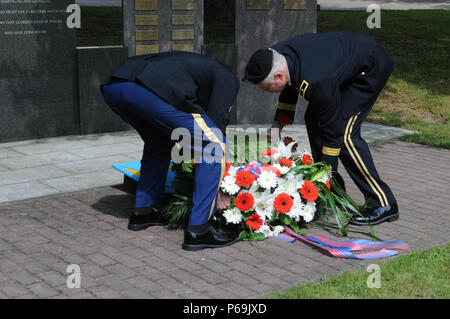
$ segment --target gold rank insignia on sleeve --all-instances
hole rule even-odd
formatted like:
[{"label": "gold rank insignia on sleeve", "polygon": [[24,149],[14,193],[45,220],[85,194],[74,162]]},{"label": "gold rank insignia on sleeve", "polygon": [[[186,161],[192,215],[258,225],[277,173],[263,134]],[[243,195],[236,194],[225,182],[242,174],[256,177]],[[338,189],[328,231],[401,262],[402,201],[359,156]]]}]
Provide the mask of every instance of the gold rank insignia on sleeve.
[{"label": "gold rank insignia on sleeve", "polygon": [[309,83],[305,80],[304,79],[301,85],[300,86],[299,93],[304,99],[305,97],[305,95],[307,90],[309,86]]},{"label": "gold rank insignia on sleeve", "polygon": [[323,146],[322,151],[322,153],[331,156],[339,156],[341,149],[339,148],[330,148],[332,147]]}]

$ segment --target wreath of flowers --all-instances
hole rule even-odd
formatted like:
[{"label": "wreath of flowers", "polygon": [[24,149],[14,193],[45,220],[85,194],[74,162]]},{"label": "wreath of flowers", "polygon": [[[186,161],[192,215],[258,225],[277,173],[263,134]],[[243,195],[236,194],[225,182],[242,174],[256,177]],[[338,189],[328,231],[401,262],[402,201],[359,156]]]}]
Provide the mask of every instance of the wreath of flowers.
[{"label": "wreath of flowers", "polygon": [[[225,173],[219,188],[219,196],[227,199],[226,207],[220,209],[212,218],[215,223],[236,228],[239,235],[239,239],[256,241],[275,236],[284,230],[284,226],[288,226],[301,234],[306,234],[307,225],[329,216],[334,215],[337,222],[337,227],[345,237],[347,233],[346,225],[353,214],[359,214],[363,207],[356,204],[334,180],[332,176],[331,167],[323,162],[314,163],[311,154],[299,151],[297,142],[290,137],[286,137],[273,149],[262,150],[262,157],[267,163],[254,161],[238,167],[227,162]],[[192,164],[185,163],[175,168],[177,177],[174,183],[175,193],[170,207],[166,207],[163,211],[172,221],[180,223],[181,218],[186,222],[189,214],[185,212],[193,206],[191,202],[187,205],[186,201],[191,200],[193,194],[186,191],[187,183],[186,174],[191,174],[194,168]]]}]

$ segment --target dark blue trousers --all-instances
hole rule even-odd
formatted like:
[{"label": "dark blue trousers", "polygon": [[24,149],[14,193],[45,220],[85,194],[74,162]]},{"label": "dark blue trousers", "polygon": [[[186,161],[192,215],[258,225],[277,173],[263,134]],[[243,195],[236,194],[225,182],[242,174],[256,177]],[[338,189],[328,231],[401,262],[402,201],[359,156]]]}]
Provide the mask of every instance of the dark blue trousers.
[{"label": "dark blue trousers", "polygon": [[[217,204],[216,199],[220,182],[224,175],[226,163],[226,141],[225,137],[206,114],[190,114],[179,110],[162,100],[149,90],[137,83],[126,81],[117,81],[103,87],[103,93],[106,103],[124,120],[137,130],[144,142],[144,147],[139,181],[137,187],[135,211],[144,214],[150,212],[150,207],[163,200],[166,179],[169,166],[172,155],[179,155],[180,151],[174,147],[175,142],[180,142],[184,152],[189,151],[194,153],[196,162],[195,171],[195,181],[193,197],[193,207],[189,221],[188,229],[192,231],[201,231],[206,230],[208,220],[215,213]],[[185,135],[174,134],[180,132]]]},{"label": "dark blue trousers", "polygon": [[336,172],[339,158],[347,172],[363,194],[369,206],[384,206],[396,204],[396,200],[390,188],[380,177],[377,171],[368,145],[361,135],[361,124],[370,112],[393,70],[393,62],[381,46],[375,46],[372,56],[367,57],[367,69],[356,77],[350,84],[341,91],[341,105],[337,106],[343,110],[335,120],[333,124],[336,135],[336,144],[339,148],[331,148],[323,145],[322,132],[318,125],[314,106],[309,106],[305,114],[305,120],[314,161],[324,161],[331,165]]}]

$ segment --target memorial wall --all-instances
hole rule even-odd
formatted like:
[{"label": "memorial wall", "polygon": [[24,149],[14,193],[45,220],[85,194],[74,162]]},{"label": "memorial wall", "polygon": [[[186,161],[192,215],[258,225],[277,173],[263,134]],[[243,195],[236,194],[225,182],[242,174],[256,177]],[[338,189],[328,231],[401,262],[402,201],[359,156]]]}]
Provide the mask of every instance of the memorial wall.
[{"label": "memorial wall", "polygon": [[65,11],[74,0],[0,0],[0,142],[32,138],[73,134],[77,133],[77,114],[75,106],[75,34],[74,29],[69,29],[67,21],[70,14]]},{"label": "memorial wall", "polygon": [[[241,79],[244,74],[246,64],[251,55],[256,49],[270,46],[295,34],[316,32],[317,0],[136,0],[126,0],[124,4],[124,42],[128,49],[129,56],[176,50],[188,51],[207,55],[229,66],[232,71]],[[237,102],[237,107],[233,108],[232,124],[267,124],[272,123],[276,108],[278,94],[262,94],[257,86],[246,83],[242,83]],[[217,15],[225,14],[225,10],[234,10],[235,35],[232,43],[210,44],[204,44],[204,6],[210,1],[220,2],[224,11],[215,11]],[[299,99],[295,122],[302,123],[306,105],[305,100]],[[210,23],[214,23],[214,18],[206,17]]]},{"label": "memorial wall", "polygon": [[124,8],[124,45],[128,48],[129,56],[176,50],[194,52],[200,53],[203,42],[203,0],[129,0],[123,2]]},{"label": "memorial wall", "polygon": [[[0,0],[0,142],[56,136],[97,133],[130,129],[106,106],[98,89],[99,83],[127,56],[177,50],[193,52],[207,55],[229,66],[239,79],[243,77],[246,63],[255,49],[269,46],[292,35],[303,33],[316,32],[317,0],[127,0],[123,0],[124,26],[124,47],[76,48],[75,29],[72,14],[74,0]],[[277,104],[277,94],[261,94],[257,86],[242,82],[237,103],[231,114],[232,124],[268,124],[272,122]],[[204,44],[205,16],[205,4],[212,1],[225,3],[225,10],[218,10],[207,20],[215,26],[215,18],[225,14],[228,20],[233,16],[233,28],[225,30],[230,43]],[[295,123],[302,123],[306,102],[299,98]]]}]

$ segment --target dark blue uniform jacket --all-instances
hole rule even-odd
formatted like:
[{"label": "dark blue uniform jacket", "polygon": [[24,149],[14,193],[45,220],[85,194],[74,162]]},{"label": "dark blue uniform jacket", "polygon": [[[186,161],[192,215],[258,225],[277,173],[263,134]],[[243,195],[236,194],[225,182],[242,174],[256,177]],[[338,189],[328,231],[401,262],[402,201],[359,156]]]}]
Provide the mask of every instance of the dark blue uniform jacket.
[{"label": "dark blue uniform jacket", "polygon": [[227,67],[207,57],[193,53],[172,51],[168,52],[130,57],[114,70],[112,74],[102,85],[108,84],[114,79],[126,80],[140,83],[157,95],[163,100],[178,109],[187,113],[206,113],[225,136],[225,131],[230,119],[230,110],[235,101],[239,88],[239,80]]},{"label": "dark blue uniform jacket", "polygon": [[338,116],[345,119],[363,110],[368,105],[367,100],[364,96],[354,96],[354,101],[345,105],[341,105],[341,93],[362,74],[370,72],[370,77],[364,79],[364,90],[371,90],[375,91],[383,89],[378,87],[380,83],[377,79],[377,72],[383,72],[391,68],[382,67],[382,65],[393,65],[393,61],[387,54],[382,56],[374,54],[376,47],[381,47],[379,43],[371,36],[349,32],[328,32],[330,33],[307,34],[296,35],[272,46],[272,48],[286,57],[290,74],[291,86],[287,85],[279,98],[279,104],[295,105],[299,95],[310,102],[308,108],[313,108],[319,124],[329,139],[333,139],[333,123]]}]

